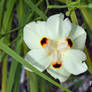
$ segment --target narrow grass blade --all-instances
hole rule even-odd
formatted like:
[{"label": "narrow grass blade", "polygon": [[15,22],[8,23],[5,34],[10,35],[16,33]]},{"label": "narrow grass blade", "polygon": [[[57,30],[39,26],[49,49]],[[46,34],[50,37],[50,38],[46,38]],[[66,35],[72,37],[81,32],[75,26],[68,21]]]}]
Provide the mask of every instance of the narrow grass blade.
[{"label": "narrow grass blade", "polygon": [[56,0],[64,3],[66,3],[71,0]]},{"label": "narrow grass blade", "polygon": [[48,92],[46,86],[47,88],[46,80],[43,80],[41,77],[40,82],[40,92]]},{"label": "narrow grass blade", "polygon": [[0,62],[2,62],[5,55],[4,51],[3,53],[2,51],[0,54]]},{"label": "narrow grass blade", "polygon": [[50,5],[46,8],[51,9],[56,9],[60,8],[58,9],[63,8],[89,8],[88,5],[62,5],[64,6],[58,5]]},{"label": "narrow grass blade", "polygon": [[80,9],[85,20],[92,32],[92,20],[90,18],[86,9]]},{"label": "narrow grass blade", "polygon": [[0,30],[1,32],[1,27],[3,19],[3,15],[4,11],[3,12],[4,8],[5,0],[1,0],[0,3]]},{"label": "narrow grass blade", "polygon": [[[7,28],[9,24],[9,22],[11,18],[12,11],[14,7],[14,5],[16,1],[17,0],[8,0],[6,7],[7,10],[5,11],[3,19],[2,28],[2,33],[5,33],[6,32],[8,28]],[[4,30],[4,31],[3,32],[3,30]]]},{"label": "narrow grass blade", "polygon": [[2,75],[2,92],[6,92],[6,87],[7,75],[7,69],[8,61],[7,63],[8,58],[8,55],[5,55],[3,61],[5,62],[3,62]]},{"label": "narrow grass blade", "polygon": [[89,56],[89,54],[86,47],[85,48],[84,52],[86,53],[87,57],[87,61],[86,62],[88,66],[88,70],[92,75],[92,64],[91,60]]},{"label": "narrow grass blade", "polygon": [[18,92],[19,90],[20,79],[21,71],[21,65],[19,64],[18,63],[16,71],[15,80],[13,92]]},{"label": "narrow grass blade", "polygon": [[16,71],[15,73],[17,66],[17,62],[12,62],[11,65],[10,70],[9,77],[7,81],[7,85],[6,92],[12,92],[12,88],[15,76]]},{"label": "narrow grass blade", "polygon": [[29,80],[30,86],[30,92],[38,92],[38,84],[39,86],[38,81],[37,75],[33,72],[30,72],[29,74],[29,78],[30,82]]}]

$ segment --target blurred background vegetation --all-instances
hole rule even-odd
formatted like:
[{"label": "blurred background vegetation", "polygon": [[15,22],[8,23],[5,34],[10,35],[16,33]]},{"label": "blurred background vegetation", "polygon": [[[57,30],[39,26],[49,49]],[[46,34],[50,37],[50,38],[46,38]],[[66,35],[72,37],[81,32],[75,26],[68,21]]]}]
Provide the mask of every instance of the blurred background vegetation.
[{"label": "blurred background vegetation", "polygon": [[[92,56],[92,0],[0,0],[0,92],[92,92],[92,60],[91,62]],[[48,17],[54,14],[60,13],[61,12],[65,14],[65,18],[68,17],[71,21],[72,22],[81,26],[85,29],[88,35],[87,36],[87,40],[85,48],[85,50],[84,50],[87,56],[87,60],[86,62],[88,66],[88,71],[85,73],[81,74],[77,76],[73,76],[73,75],[64,83],[60,84],[59,81],[54,79],[45,71],[44,74],[37,71],[36,70],[36,69],[26,63],[22,57],[24,57],[28,50],[28,49],[23,40],[23,27],[28,23],[32,21],[42,20],[46,20],[47,18]],[[27,71],[25,71],[22,64],[26,65],[35,71],[34,73],[31,73]]]}]

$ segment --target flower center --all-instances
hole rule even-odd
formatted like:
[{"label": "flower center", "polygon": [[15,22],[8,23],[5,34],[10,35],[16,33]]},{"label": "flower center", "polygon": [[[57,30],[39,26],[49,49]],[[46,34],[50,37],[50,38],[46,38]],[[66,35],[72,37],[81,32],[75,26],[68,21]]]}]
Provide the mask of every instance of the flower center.
[{"label": "flower center", "polygon": [[[43,37],[40,42],[42,47],[46,47],[44,49],[48,52],[48,56],[50,56],[50,60],[51,64],[53,67],[53,68],[58,69],[62,66],[62,62],[59,61],[62,61],[62,57],[64,56],[64,52],[71,48],[73,45],[73,43],[71,39],[69,38],[61,40],[52,40],[48,38],[44,37]],[[53,61],[53,62],[52,63],[52,61]]]}]

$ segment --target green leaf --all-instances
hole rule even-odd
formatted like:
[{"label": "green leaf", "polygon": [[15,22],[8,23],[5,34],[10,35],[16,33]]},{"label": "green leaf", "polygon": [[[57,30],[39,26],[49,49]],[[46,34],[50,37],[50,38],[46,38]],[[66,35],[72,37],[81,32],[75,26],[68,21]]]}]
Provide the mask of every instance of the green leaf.
[{"label": "green leaf", "polygon": [[86,9],[80,9],[85,20],[92,32],[92,20],[90,18]]},{"label": "green leaf", "polygon": [[30,72],[29,74],[30,86],[30,92],[38,92],[38,84],[39,86],[38,81],[38,77],[34,72]]},{"label": "green leaf", "polygon": [[7,69],[8,61],[7,63],[8,58],[8,55],[5,55],[3,61],[5,62],[3,62],[2,75],[2,92],[6,92],[6,87],[7,75]]},{"label": "green leaf", "polygon": [[47,83],[46,81],[41,78],[40,81],[40,92],[48,92],[46,88],[48,84]]}]

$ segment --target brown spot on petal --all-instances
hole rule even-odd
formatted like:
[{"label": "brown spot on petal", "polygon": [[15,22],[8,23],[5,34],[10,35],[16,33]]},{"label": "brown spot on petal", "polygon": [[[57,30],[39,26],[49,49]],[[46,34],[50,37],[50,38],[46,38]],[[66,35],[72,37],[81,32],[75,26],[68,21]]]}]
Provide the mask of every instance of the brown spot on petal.
[{"label": "brown spot on petal", "polygon": [[62,65],[62,63],[60,62],[52,62],[52,66],[56,69],[59,69]]},{"label": "brown spot on petal", "polygon": [[40,42],[41,46],[44,47],[48,44],[49,39],[45,37],[43,37]]},{"label": "brown spot on petal", "polygon": [[67,38],[66,40],[68,43],[68,45],[71,49],[73,47],[73,43],[71,39],[69,38]]}]

